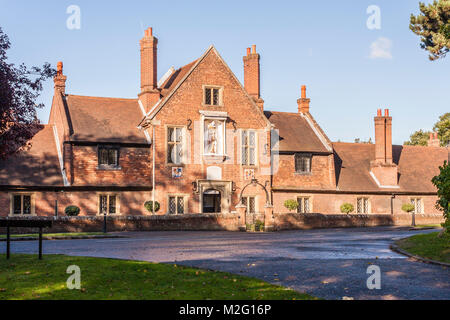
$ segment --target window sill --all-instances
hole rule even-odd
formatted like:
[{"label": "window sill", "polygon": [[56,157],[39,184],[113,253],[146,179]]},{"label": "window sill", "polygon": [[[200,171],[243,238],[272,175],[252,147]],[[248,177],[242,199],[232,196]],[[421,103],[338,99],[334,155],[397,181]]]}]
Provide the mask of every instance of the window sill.
[{"label": "window sill", "polygon": [[33,217],[37,217],[37,214],[9,214],[8,217],[13,218],[20,218]]},{"label": "window sill", "polygon": [[178,164],[166,163],[166,166],[171,168],[174,167],[183,167],[184,169],[185,165],[186,164],[180,163],[182,164]]},{"label": "window sill", "polygon": [[312,172],[294,172],[295,175],[302,176],[311,176],[313,175]]},{"label": "window sill", "polygon": [[214,105],[204,104],[203,102],[202,107],[212,108],[210,107],[224,107],[223,103],[222,105]]},{"label": "window sill", "polygon": [[99,171],[121,171],[122,169],[122,167],[112,167],[102,166],[98,166],[97,169]]}]

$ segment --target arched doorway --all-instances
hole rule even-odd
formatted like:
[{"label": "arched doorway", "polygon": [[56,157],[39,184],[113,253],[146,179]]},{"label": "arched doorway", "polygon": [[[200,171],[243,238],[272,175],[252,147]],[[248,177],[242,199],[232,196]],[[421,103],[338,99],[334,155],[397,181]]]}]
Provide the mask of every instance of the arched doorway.
[{"label": "arched doorway", "polygon": [[203,213],[221,213],[221,195],[220,191],[213,189],[207,189],[203,194]]}]

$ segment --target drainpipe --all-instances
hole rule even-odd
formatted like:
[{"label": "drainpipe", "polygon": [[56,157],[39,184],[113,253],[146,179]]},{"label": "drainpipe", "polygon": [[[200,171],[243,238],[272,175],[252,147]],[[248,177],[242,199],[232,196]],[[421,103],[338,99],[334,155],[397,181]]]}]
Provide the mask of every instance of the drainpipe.
[{"label": "drainpipe", "polygon": [[396,196],[394,195],[396,194],[392,194],[391,197],[391,215],[395,214],[394,213],[393,203]]},{"label": "drainpipe", "polygon": [[155,161],[156,155],[155,150],[156,152],[155,141],[155,127],[156,126],[152,125],[152,146],[153,152],[152,150],[153,155],[152,160],[152,203],[153,201],[152,208],[152,214],[155,215],[155,191],[156,186],[155,177]]}]

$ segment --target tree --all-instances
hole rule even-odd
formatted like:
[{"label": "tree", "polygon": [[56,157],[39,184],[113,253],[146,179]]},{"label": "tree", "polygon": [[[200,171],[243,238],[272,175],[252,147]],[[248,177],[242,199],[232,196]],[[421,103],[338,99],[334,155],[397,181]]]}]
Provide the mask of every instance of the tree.
[{"label": "tree", "polygon": [[354,207],[353,204],[349,203],[344,203],[340,208],[341,212],[344,213],[349,214],[353,212],[354,211]]},{"label": "tree", "polygon": [[285,208],[286,208],[290,211],[295,211],[297,210],[299,205],[298,202],[298,201],[290,199],[291,200],[286,200],[284,203]]},{"label": "tree", "polygon": [[403,204],[401,209],[405,212],[408,213],[410,213],[414,211],[415,210],[415,206],[413,204],[409,203],[404,203],[406,204]]},{"label": "tree", "polygon": [[442,211],[444,216],[445,221],[442,225],[447,233],[450,233],[450,165],[445,161],[443,166],[440,167],[440,174],[432,179],[432,183],[437,187],[438,191],[438,199],[436,207]]},{"label": "tree", "polygon": [[438,133],[438,136],[440,140],[441,146],[447,146],[450,142],[450,113],[447,113],[439,117],[439,121],[434,126],[433,130]]},{"label": "tree", "polygon": [[32,138],[39,128],[39,120],[37,119],[36,108],[42,108],[44,104],[36,104],[36,100],[43,88],[43,82],[47,79],[52,77],[56,74],[56,70],[52,69],[50,64],[46,63],[41,67],[33,67],[29,69],[23,64],[17,66],[7,62],[7,57],[6,52],[11,46],[8,36],[0,29],[0,135],[0,159],[4,159],[30,146],[28,141]]},{"label": "tree", "polygon": [[405,142],[404,145],[416,145],[427,146],[428,144],[429,139],[430,135],[430,131],[428,131],[424,132],[423,130],[419,130],[415,132],[410,136],[410,140]]},{"label": "tree", "polygon": [[449,50],[450,46],[450,0],[436,0],[427,6],[423,3],[419,3],[421,14],[415,16],[411,13],[410,24],[410,28],[412,32],[421,37],[421,48],[427,50],[429,53],[429,59],[433,61],[445,57]]}]

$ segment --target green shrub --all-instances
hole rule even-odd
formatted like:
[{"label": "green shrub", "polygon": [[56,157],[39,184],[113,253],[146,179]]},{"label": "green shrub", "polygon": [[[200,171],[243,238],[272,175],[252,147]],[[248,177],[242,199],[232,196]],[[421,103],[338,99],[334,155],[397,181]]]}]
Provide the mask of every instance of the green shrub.
[{"label": "green shrub", "polygon": [[80,213],[80,208],[76,206],[69,206],[65,208],[65,213],[67,216],[71,216],[74,217],[79,215]]},{"label": "green shrub", "polygon": [[289,199],[291,200],[286,200],[284,203],[285,208],[286,208],[290,211],[297,211],[299,203],[295,200]]},{"label": "green shrub", "polygon": [[[144,204],[145,208],[149,211],[147,212],[153,213],[153,201],[148,201]],[[159,211],[160,210],[160,206],[159,202],[155,201],[155,213]]]},{"label": "green shrub", "polygon": [[432,183],[437,187],[438,191],[438,200],[436,206],[439,210],[443,211],[445,221],[442,225],[446,233],[450,233],[450,165],[445,161],[443,166],[440,167],[440,174],[432,179]]},{"label": "green shrub", "polygon": [[341,212],[344,213],[349,214],[353,212],[354,210],[354,205],[350,203],[344,203],[340,208]]},{"label": "green shrub", "polygon": [[255,230],[258,231],[264,231],[265,223],[259,220],[258,219],[255,223]]},{"label": "green shrub", "polygon": [[409,203],[406,203],[402,205],[402,210],[405,212],[410,213],[414,211],[415,210],[415,206],[413,204]]}]

